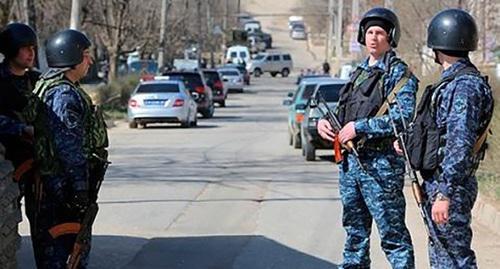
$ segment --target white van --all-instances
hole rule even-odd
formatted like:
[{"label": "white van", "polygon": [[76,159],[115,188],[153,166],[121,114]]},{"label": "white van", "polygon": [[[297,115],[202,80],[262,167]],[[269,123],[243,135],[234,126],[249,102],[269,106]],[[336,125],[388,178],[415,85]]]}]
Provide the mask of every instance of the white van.
[{"label": "white van", "polygon": [[226,58],[226,63],[230,63],[229,62],[237,64],[242,63],[243,61],[247,64],[251,61],[249,48],[245,46],[238,45],[236,46],[232,46],[227,49]]},{"label": "white van", "polygon": [[250,33],[253,33],[261,31],[261,25],[259,21],[255,21],[256,20],[252,21],[247,21],[244,25],[244,30]]}]

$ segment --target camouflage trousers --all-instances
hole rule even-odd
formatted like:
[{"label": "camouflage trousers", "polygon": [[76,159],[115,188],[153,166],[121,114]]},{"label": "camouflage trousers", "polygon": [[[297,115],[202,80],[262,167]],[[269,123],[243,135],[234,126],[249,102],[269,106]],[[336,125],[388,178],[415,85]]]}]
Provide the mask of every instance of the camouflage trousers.
[{"label": "camouflage trousers", "polygon": [[414,268],[414,253],[410,235],[405,223],[405,199],[402,191],[404,184],[404,164],[400,158],[393,155],[385,155],[375,153],[362,159],[364,168],[359,167],[354,156],[349,155],[340,166],[340,193],[343,206],[343,226],[346,231],[347,235],[343,256],[343,265],[339,268],[370,268],[370,262],[369,251],[372,220],[375,220],[381,239],[381,246],[393,268]]},{"label": "camouflage trousers", "polygon": [[[477,196],[477,181],[475,177],[471,177],[464,186],[456,186],[450,198],[449,221],[443,225],[439,225],[431,223],[431,227],[435,231],[441,246],[429,243],[429,256],[431,269],[460,269],[464,268],[471,269],[477,268],[475,253],[471,248],[472,235],[471,222],[471,211]],[[438,184],[436,180],[425,181],[423,187],[428,197],[432,197],[436,192]],[[425,209],[430,213],[432,209],[432,199],[428,199]]]}]

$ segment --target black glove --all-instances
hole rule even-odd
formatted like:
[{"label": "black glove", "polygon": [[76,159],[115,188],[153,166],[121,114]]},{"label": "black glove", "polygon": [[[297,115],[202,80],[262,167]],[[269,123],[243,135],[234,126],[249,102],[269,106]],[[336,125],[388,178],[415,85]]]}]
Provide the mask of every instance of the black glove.
[{"label": "black glove", "polygon": [[82,214],[86,211],[90,204],[89,192],[85,191],[77,191],[79,192],[75,192],[70,201],[70,205],[69,205],[71,210]]}]

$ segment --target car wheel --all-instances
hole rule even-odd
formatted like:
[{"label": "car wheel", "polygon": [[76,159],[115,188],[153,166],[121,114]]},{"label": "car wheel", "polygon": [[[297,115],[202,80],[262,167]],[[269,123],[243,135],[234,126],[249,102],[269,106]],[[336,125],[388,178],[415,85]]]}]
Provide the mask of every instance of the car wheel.
[{"label": "car wheel", "polygon": [[310,142],[306,141],[304,145],[305,147],[305,157],[306,161],[314,161],[315,159],[315,149],[313,145]]},{"label": "car wheel", "polygon": [[191,126],[194,127],[198,126],[197,125],[197,116],[195,113],[195,117],[193,122],[191,122]]},{"label": "car wheel", "polygon": [[131,120],[129,123],[129,128],[134,129],[138,127],[138,125],[136,121],[135,120]]},{"label": "car wheel", "polygon": [[225,107],[226,105],[226,104],[225,100],[219,102],[220,107]]},{"label": "car wheel", "polygon": [[270,73],[272,77],[276,77],[278,73],[276,72],[272,72]]},{"label": "car wheel", "polygon": [[145,129],[146,127],[147,129],[147,123],[141,123],[141,125],[140,123],[141,127]]},{"label": "car wheel", "polygon": [[298,135],[293,135],[293,146],[296,150],[297,149],[301,148],[301,140],[299,135],[297,134]]},{"label": "car wheel", "polygon": [[291,132],[290,131],[289,129],[288,131],[288,135],[289,145],[292,146],[293,144],[293,136]]},{"label": "car wheel", "polygon": [[305,156],[306,154],[305,150],[306,138],[305,139],[304,134],[302,130],[301,132],[301,146],[302,156]]},{"label": "car wheel", "polygon": [[255,77],[259,77],[263,74],[262,73],[261,69],[258,68],[254,70],[254,75]]},{"label": "car wheel", "polygon": [[284,68],[281,73],[282,77],[288,77],[288,76],[290,72],[288,68]]},{"label": "car wheel", "polygon": [[184,128],[188,128],[192,125],[191,124],[189,120],[188,118],[186,121],[181,121],[181,127]]}]

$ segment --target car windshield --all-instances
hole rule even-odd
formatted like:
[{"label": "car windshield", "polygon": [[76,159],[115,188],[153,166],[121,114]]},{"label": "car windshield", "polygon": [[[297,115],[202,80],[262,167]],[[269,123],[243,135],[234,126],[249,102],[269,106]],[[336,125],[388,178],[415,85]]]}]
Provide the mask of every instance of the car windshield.
[{"label": "car windshield", "polygon": [[209,71],[207,72],[203,72],[206,80],[207,84],[214,84],[216,80],[217,81],[220,80],[219,76],[217,72]]},{"label": "car windshield", "polygon": [[302,99],[307,100],[311,97],[313,93],[315,88],[316,88],[316,84],[309,84],[307,85],[306,85],[304,90],[302,94]]},{"label": "car windshield", "polygon": [[319,88],[319,91],[323,97],[327,102],[337,102],[339,99],[339,95],[341,88],[345,85],[341,84],[329,84],[325,85],[321,85]]},{"label": "car windshield", "polygon": [[175,93],[179,92],[179,88],[177,84],[170,84],[164,83],[166,84],[144,84],[139,86],[136,92],[137,93]]},{"label": "car windshield", "polygon": [[227,70],[223,70],[219,72],[224,76],[239,76],[239,73],[237,71]]}]

